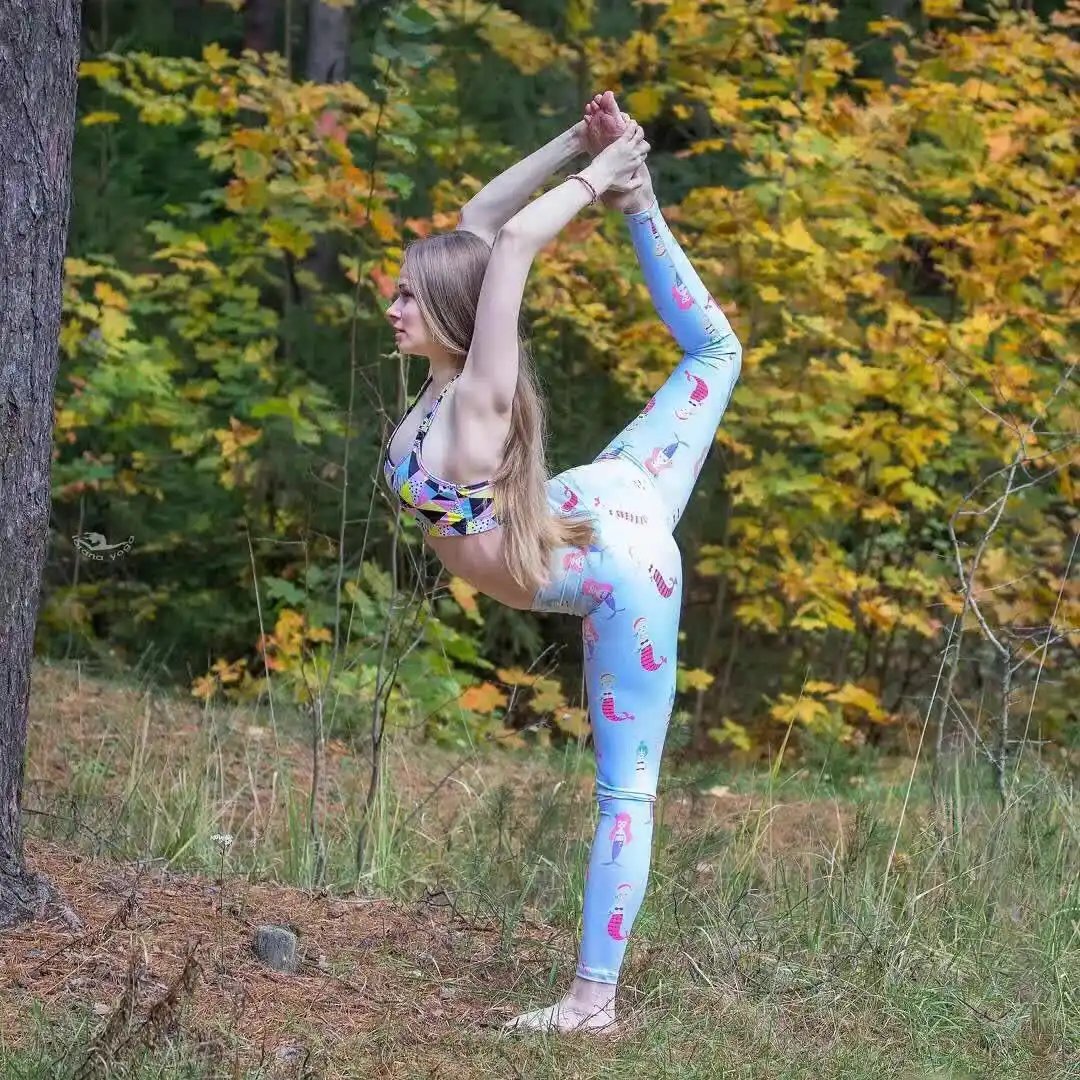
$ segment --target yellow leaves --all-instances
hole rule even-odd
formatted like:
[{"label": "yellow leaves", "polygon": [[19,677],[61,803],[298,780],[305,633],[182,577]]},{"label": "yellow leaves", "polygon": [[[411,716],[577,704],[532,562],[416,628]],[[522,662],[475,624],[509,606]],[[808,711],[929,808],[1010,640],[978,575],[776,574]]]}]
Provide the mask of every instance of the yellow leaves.
[{"label": "yellow leaves", "polygon": [[524,75],[536,75],[565,55],[570,55],[572,50],[559,42],[549,34],[505,9],[480,4],[478,0],[463,0],[461,5],[463,18],[472,25],[478,22],[478,32],[498,55],[509,61]]},{"label": "yellow leaves", "polygon": [[264,230],[269,246],[276,249],[286,251],[301,259],[306,256],[314,242],[313,237],[294,223],[280,218],[274,218],[265,223]]},{"label": "yellow leaves", "polygon": [[872,721],[878,723],[886,722],[889,718],[887,713],[881,708],[878,698],[873,693],[853,683],[847,682],[840,689],[826,695],[828,700],[851,707],[855,711],[863,713]]},{"label": "yellow leaves", "polygon": [[533,693],[530,703],[531,708],[536,712],[543,715],[565,706],[565,699],[558,681],[548,677],[538,677],[533,686]]},{"label": "yellow leaves", "polygon": [[129,309],[129,300],[105,280],[97,280],[94,286],[94,295],[97,300],[104,305],[124,310]]},{"label": "yellow leaves", "polygon": [[[753,749],[753,741],[747,728],[741,724],[728,718],[724,717],[719,728],[708,728],[708,736],[720,745],[731,744],[739,750],[747,752]],[[726,790],[722,793],[727,794]]]},{"label": "yellow leaves", "polygon": [[260,429],[246,425],[234,417],[230,417],[230,429],[217,429],[212,432],[219,444],[222,456],[227,462],[242,456],[243,449],[252,445],[260,439],[262,433]]},{"label": "yellow leaves", "polygon": [[[376,207],[372,212],[369,220],[379,239],[385,242],[396,239],[399,234],[398,226],[395,218],[389,211],[381,207]],[[436,223],[437,227],[445,229],[445,225]]]},{"label": "yellow leaves", "polygon": [[574,37],[585,33],[591,28],[594,14],[595,0],[567,0],[565,11],[566,30]]},{"label": "yellow leaves", "polygon": [[527,702],[531,711],[541,717],[551,715],[558,726],[575,735],[587,729],[587,717],[582,710],[568,705],[560,683],[555,679],[526,672],[519,668],[497,669],[496,674],[503,683],[512,687],[524,687],[532,690]]},{"label": "yellow leaves", "polygon": [[492,683],[487,682],[467,688],[461,695],[458,700],[459,705],[464,709],[484,715],[489,715],[497,709],[505,708],[508,700],[507,695],[500,689]]},{"label": "yellow leaves", "polygon": [[101,61],[82,61],[79,65],[78,74],[80,78],[89,78],[101,81],[115,78],[120,72],[120,68],[111,62]]},{"label": "yellow leaves", "polygon": [[202,58],[209,68],[214,71],[222,69],[231,62],[229,54],[223,47],[216,43],[210,43],[203,47]]},{"label": "yellow leaves", "polygon": [[885,521],[900,524],[903,520],[903,515],[897,507],[886,501],[878,499],[872,499],[860,508],[859,515],[863,520],[873,522]]},{"label": "yellow leaves", "polygon": [[1004,323],[1007,317],[1005,314],[992,314],[985,309],[977,311],[965,318],[951,323],[949,327],[950,337],[956,347],[965,352],[975,352],[983,350],[987,345],[990,335]]},{"label": "yellow leaves", "polygon": [[709,672],[702,669],[690,669],[679,667],[676,674],[676,687],[681,693],[689,690],[704,691],[714,682],[715,676]]},{"label": "yellow leaves", "polygon": [[87,127],[102,124],[110,124],[115,123],[120,120],[120,114],[113,111],[94,111],[83,116],[80,121],[82,126]]},{"label": "yellow leaves", "polygon": [[[874,723],[887,723],[892,719],[882,708],[876,695],[862,686],[849,682],[838,688],[829,682],[811,682],[807,683],[798,699],[783,692],[769,710],[770,717],[786,725],[797,723],[809,728],[843,737],[851,732],[842,716],[845,706],[851,720],[863,715]],[[823,699],[816,698],[813,694],[823,694]],[[839,711],[831,706],[840,706]]]},{"label": "yellow leaves", "polygon": [[273,635],[280,650],[287,653],[297,651],[303,638],[304,617],[300,612],[290,609],[285,609],[280,614],[276,622]]},{"label": "yellow leaves", "polygon": [[1013,142],[1010,132],[1006,129],[989,135],[986,140],[988,149],[989,161],[996,163],[1002,161],[1011,156],[1019,149]]},{"label": "yellow leaves", "polygon": [[625,50],[626,54],[634,56],[638,64],[644,66],[646,73],[651,74],[662,60],[660,43],[655,34],[647,31],[635,30],[626,41]]},{"label": "yellow leaves", "polygon": [[824,249],[813,239],[801,218],[793,221],[784,227],[781,233],[781,240],[786,247],[793,251],[810,255],[824,254]]},{"label": "yellow leaves", "polygon": [[910,37],[913,31],[906,23],[892,17],[886,17],[881,19],[869,21],[866,26],[867,31],[874,35],[890,35],[894,33],[903,33]]},{"label": "yellow leaves", "polygon": [[829,709],[820,701],[814,698],[804,696],[796,699],[787,694],[781,694],[777,702],[769,709],[769,715],[783,724],[799,723],[812,728],[829,717]]},{"label": "yellow leaves", "polygon": [[858,609],[868,623],[874,626],[879,630],[890,631],[900,616],[899,606],[893,601],[881,596],[862,597],[858,602]]},{"label": "yellow leaves", "polygon": [[554,714],[556,725],[564,732],[572,737],[580,739],[589,734],[590,726],[587,710],[582,708],[565,706],[556,710]]},{"label": "yellow leaves", "polygon": [[102,307],[98,325],[104,342],[110,345],[118,344],[126,337],[132,325],[132,319],[117,308],[113,307]]},{"label": "yellow leaves", "polygon": [[482,625],[483,621],[476,598],[478,594],[478,590],[462,578],[455,575],[451,577],[448,587],[452,597],[464,613],[476,624]]},{"label": "yellow leaves", "polygon": [[141,121],[151,126],[172,125],[181,124],[186,118],[187,112],[183,104],[173,100],[165,99],[147,101],[139,111],[139,117]]},{"label": "yellow leaves", "polygon": [[706,102],[710,116],[714,123],[721,127],[741,122],[740,107],[740,83],[735,77],[725,76],[713,76],[707,90]]},{"label": "yellow leaves", "polygon": [[660,114],[664,97],[663,89],[655,84],[651,84],[627,94],[628,106],[626,110],[640,123],[645,123],[654,119]]},{"label": "yellow leaves", "polygon": [[924,14],[931,18],[948,18],[956,15],[962,10],[962,0],[923,0],[922,7]]},{"label": "yellow leaves", "polygon": [[526,672],[518,667],[497,669],[496,673],[501,681],[510,686],[525,686],[529,687],[535,685],[540,676]]},{"label": "yellow leaves", "polygon": [[880,469],[878,473],[878,480],[883,487],[887,488],[895,484],[900,481],[910,479],[912,475],[911,469],[906,466],[891,465]]}]

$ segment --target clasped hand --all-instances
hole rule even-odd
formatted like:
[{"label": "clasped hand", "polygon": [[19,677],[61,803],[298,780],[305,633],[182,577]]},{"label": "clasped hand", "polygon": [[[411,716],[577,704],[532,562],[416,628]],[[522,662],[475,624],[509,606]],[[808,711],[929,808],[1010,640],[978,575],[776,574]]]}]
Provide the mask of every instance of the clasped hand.
[{"label": "clasped hand", "polygon": [[634,173],[645,161],[651,148],[640,125],[632,119],[627,119],[627,129],[598,154],[593,160],[592,164],[603,190],[624,190],[631,186]]}]

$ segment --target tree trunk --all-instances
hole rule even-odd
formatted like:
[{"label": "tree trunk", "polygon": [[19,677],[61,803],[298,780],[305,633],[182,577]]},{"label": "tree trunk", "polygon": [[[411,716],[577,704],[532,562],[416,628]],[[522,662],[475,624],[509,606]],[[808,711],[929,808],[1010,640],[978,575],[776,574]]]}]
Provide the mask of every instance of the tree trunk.
[{"label": "tree trunk", "polygon": [[[349,35],[351,10],[343,7],[332,7],[318,0],[310,0],[308,7],[307,47],[305,77],[314,83],[333,83],[345,81],[349,78]],[[339,275],[337,257],[337,241],[335,237],[325,235],[317,237],[311,253],[305,261],[305,267],[325,283],[332,284]]]},{"label": "tree trunk", "polygon": [[280,0],[247,0],[244,7],[243,17],[243,47],[259,52],[278,52],[283,55],[287,52],[279,36],[278,24],[281,4]]},{"label": "tree trunk", "polygon": [[46,879],[26,868],[23,858],[21,804],[33,644],[50,517],[54,386],[57,373],[64,255],[67,239],[80,27],[80,0],[0,0],[0,928],[41,916],[52,906],[72,927],[80,924]]},{"label": "tree trunk", "polygon": [[333,83],[348,80],[349,24],[349,8],[330,6],[318,0],[310,0],[309,9],[305,75],[308,80],[318,83]]}]

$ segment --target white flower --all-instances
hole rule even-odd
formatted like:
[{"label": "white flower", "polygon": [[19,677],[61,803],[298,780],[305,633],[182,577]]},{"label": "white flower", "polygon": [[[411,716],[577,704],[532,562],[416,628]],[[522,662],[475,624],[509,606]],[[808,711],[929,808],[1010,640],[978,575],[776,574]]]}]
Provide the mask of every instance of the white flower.
[{"label": "white flower", "polygon": [[224,854],[232,844],[234,839],[232,834],[225,833],[223,834],[215,834],[210,837],[211,841],[218,846]]}]

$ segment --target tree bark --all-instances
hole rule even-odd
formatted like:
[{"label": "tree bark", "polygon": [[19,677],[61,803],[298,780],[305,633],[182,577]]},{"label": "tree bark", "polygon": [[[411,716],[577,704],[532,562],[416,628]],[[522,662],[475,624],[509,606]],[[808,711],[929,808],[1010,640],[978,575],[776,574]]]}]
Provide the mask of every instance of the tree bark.
[{"label": "tree bark", "polygon": [[243,13],[243,47],[260,52],[278,52],[284,55],[286,50],[278,35],[278,28],[281,0],[246,0]]},{"label": "tree bark", "polygon": [[[351,8],[332,7],[318,0],[310,0],[308,7],[307,46],[305,77],[314,83],[333,83],[346,81],[349,77],[349,37]],[[337,261],[337,240],[332,236],[318,236],[311,253],[305,261],[305,267],[325,283],[332,283],[340,274]]]},{"label": "tree bark", "polygon": [[24,866],[21,806],[33,644],[50,518],[54,388],[57,374],[64,260],[67,239],[81,15],[80,0],[0,0],[0,928],[43,915],[52,908],[72,927],[80,923],[46,879]]},{"label": "tree bark", "polygon": [[342,7],[332,7],[318,0],[310,0],[308,11],[308,27],[305,75],[308,80],[318,83],[332,83],[348,80],[349,24],[350,9]]}]

